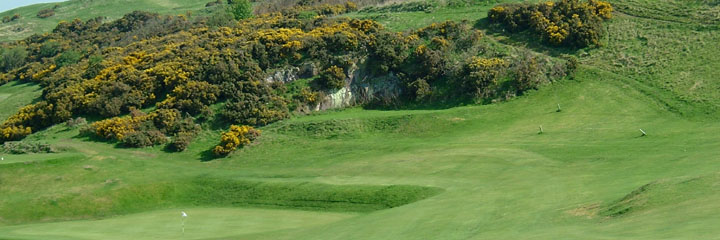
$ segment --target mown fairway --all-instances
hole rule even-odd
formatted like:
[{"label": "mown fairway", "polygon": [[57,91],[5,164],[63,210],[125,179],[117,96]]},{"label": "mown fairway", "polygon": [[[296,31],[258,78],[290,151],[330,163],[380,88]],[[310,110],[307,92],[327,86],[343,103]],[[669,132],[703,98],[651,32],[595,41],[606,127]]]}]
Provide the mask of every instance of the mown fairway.
[{"label": "mown fairway", "polygon": [[[168,153],[159,148],[127,149],[78,137],[78,130],[59,125],[31,135],[28,140],[42,140],[68,149],[58,154],[7,155],[0,165],[0,239],[421,239],[713,239],[720,235],[720,124],[718,120],[718,29],[691,15],[671,16],[666,19],[647,17],[667,7],[679,6],[681,1],[626,1],[609,25],[605,47],[578,54],[582,64],[574,80],[565,80],[504,103],[428,110],[371,110],[356,108],[293,118],[266,126],[259,142],[226,158],[207,161],[208,150],[217,143],[220,130],[204,132],[184,153]],[[382,207],[405,198],[397,196],[428,196],[423,200],[391,208]],[[236,199],[207,198],[208,194],[197,189],[238,194]],[[0,87],[0,96],[28,91],[29,87],[7,86]],[[522,36],[488,35],[510,44],[521,44]],[[180,210],[189,212],[185,236],[180,233]],[[300,201],[310,196],[336,196],[340,201]],[[387,196],[368,199],[368,192],[384,192]],[[0,98],[2,107],[18,98]],[[691,6],[710,11],[718,7]],[[384,185],[405,186],[377,190]],[[249,189],[247,195],[239,194],[237,189]],[[649,135],[642,137],[639,129],[645,130]],[[553,51],[537,46],[538,51]],[[541,125],[545,133],[537,134]]]}]

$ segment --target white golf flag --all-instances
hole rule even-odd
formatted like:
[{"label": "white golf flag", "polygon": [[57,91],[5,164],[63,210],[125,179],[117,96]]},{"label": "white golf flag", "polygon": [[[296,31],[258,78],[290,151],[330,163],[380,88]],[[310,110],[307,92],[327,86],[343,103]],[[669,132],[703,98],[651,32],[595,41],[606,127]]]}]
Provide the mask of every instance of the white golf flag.
[{"label": "white golf flag", "polygon": [[187,214],[183,211],[181,211],[182,217],[187,217]]}]

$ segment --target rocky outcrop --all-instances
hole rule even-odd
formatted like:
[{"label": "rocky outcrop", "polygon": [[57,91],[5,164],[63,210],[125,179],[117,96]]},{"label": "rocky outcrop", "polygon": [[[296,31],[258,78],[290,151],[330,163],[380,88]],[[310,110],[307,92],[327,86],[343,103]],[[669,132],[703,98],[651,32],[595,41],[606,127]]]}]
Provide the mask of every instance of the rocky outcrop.
[{"label": "rocky outcrop", "polygon": [[299,79],[300,75],[300,68],[296,67],[289,67],[289,68],[277,70],[276,72],[267,77],[266,77],[265,81],[269,83],[276,82],[288,83],[296,80]]},{"label": "rocky outcrop", "polygon": [[[361,104],[374,103],[390,103],[397,99],[401,92],[400,83],[399,79],[392,73],[379,77],[370,75],[360,60],[360,65],[354,64],[347,70],[346,75],[347,75],[345,87],[333,92],[326,92],[324,98],[317,105],[311,106],[304,106],[304,110],[317,111],[342,108]],[[275,82],[289,83],[301,78],[306,78],[314,76],[318,74],[319,70],[313,63],[305,63],[301,68],[293,67],[279,70],[267,77],[265,80],[270,83]]]}]

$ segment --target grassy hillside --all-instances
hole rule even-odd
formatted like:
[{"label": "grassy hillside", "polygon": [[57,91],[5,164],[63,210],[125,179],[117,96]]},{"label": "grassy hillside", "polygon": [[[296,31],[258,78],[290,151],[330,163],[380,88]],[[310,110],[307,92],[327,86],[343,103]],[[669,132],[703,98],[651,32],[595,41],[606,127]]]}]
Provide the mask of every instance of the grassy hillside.
[{"label": "grassy hillside", "polygon": [[[575,77],[525,94],[508,102],[441,109],[409,110],[374,110],[355,108],[296,117],[265,126],[260,141],[225,158],[205,162],[209,148],[217,144],[220,133],[206,129],[184,153],[169,153],[160,148],[127,149],[81,137],[77,129],[57,125],[29,136],[28,141],[42,140],[68,149],[59,154],[6,155],[0,166],[0,239],[90,239],[118,237],[140,239],[168,238],[187,239],[713,239],[719,234],[720,197],[717,193],[720,165],[720,125],[717,121],[718,98],[717,63],[717,19],[693,13],[715,11],[716,6],[699,4],[679,5],[688,1],[636,1],[613,1],[618,7],[607,27],[608,34],[601,49],[571,51],[544,47],[528,41],[523,34],[512,35],[483,28],[489,38],[502,43],[524,45],[553,56],[568,52],[577,56],[582,64]],[[413,199],[390,206],[361,210],[353,209],[368,202],[367,196],[382,196],[371,203],[387,203],[389,199]],[[203,185],[213,192],[240,193],[228,198],[184,195]],[[297,200],[310,195],[316,199],[301,204],[250,204],[248,200],[279,200]],[[1,94],[22,95],[35,87],[7,85],[0,89]],[[189,212],[185,234],[181,234],[179,211]],[[0,99],[3,106],[10,101],[32,101],[32,97]],[[343,202],[336,208],[308,208],[309,202],[323,207]],[[396,20],[402,22],[417,18],[409,14]],[[694,9],[682,13],[680,7]],[[642,137],[639,128],[649,133]]]},{"label": "grassy hillside", "polygon": [[33,84],[27,83],[22,83],[14,82],[0,86],[0,102],[2,103],[0,106],[0,120],[4,120],[17,111],[17,109],[31,103],[40,96],[41,92],[39,86]]},{"label": "grassy hillside", "polygon": [[[205,8],[205,4],[210,1],[186,0],[70,0],[66,2],[37,4],[19,8],[0,13],[0,18],[7,16],[20,15],[20,19],[12,22],[0,24],[0,41],[13,41],[23,39],[33,34],[52,31],[59,21],[71,21],[75,19],[79,19],[86,20],[100,16],[105,17],[109,20],[117,19],[128,13],[138,10],[153,12],[157,12],[163,14],[184,14],[188,11],[193,11]],[[47,18],[41,18],[37,17],[37,13],[42,10],[54,8],[57,4],[55,11],[55,15]]]}]

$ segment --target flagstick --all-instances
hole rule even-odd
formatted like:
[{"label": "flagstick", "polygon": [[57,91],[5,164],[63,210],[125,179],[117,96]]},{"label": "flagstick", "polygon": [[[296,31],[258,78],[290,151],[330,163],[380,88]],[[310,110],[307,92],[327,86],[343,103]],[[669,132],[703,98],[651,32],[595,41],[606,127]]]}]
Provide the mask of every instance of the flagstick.
[{"label": "flagstick", "polygon": [[187,214],[183,211],[181,211],[182,227],[182,234],[184,237],[185,227],[185,219],[187,218]]}]

